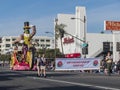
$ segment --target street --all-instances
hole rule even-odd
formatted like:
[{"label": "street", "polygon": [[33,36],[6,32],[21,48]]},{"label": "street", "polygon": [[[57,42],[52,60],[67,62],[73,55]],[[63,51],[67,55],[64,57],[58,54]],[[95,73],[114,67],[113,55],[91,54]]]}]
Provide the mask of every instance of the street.
[{"label": "street", "polygon": [[120,90],[120,76],[114,74],[110,76],[106,76],[102,74],[98,73],[82,73],[77,71],[71,72],[72,71],[67,72],[49,71],[47,73],[47,78],[37,77],[37,71],[13,71],[8,68],[10,67],[0,67],[0,89],[3,90],[49,90],[47,89],[52,90]]}]

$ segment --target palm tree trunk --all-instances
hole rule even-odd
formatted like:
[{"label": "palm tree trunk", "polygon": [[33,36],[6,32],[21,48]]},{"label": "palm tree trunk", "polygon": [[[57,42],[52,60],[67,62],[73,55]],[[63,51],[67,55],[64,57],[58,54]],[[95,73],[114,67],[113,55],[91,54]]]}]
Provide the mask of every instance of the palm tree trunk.
[{"label": "palm tree trunk", "polygon": [[60,38],[61,43],[62,53],[64,55],[63,47],[62,38]]}]

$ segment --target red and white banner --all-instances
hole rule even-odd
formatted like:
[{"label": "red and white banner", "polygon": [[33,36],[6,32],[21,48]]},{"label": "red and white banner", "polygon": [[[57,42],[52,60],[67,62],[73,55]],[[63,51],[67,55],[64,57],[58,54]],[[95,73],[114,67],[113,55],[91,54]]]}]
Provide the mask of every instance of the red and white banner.
[{"label": "red and white banner", "polygon": [[120,21],[104,21],[104,30],[120,30]]},{"label": "red and white banner", "polygon": [[55,70],[89,70],[100,69],[100,59],[98,58],[84,58],[86,59],[78,58],[57,58],[56,61]]}]

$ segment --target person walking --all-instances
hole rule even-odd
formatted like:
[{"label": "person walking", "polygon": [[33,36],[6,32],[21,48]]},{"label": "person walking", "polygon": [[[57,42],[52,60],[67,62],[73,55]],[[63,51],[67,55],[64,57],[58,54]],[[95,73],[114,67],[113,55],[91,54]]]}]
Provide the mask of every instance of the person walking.
[{"label": "person walking", "polygon": [[39,54],[37,58],[37,76],[40,77],[41,75],[41,67],[40,69],[41,65],[41,55]]},{"label": "person walking", "polygon": [[112,57],[110,52],[108,52],[106,58],[105,57],[107,68],[107,73],[106,74],[110,76],[111,74],[112,62]]},{"label": "person walking", "polygon": [[46,79],[46,61],[45,54],[42,54],[41,61],[41,67],[40,65],[41,73],[41,77],[43,74]]}]

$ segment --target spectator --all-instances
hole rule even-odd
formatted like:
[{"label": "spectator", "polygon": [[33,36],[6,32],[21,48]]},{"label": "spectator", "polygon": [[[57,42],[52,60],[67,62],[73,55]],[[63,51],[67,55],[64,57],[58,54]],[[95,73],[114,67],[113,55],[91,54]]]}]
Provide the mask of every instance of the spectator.
[{"label": "spectator", "polygon": [[120,76],[120,59],[117,63],[117,71]]},{"label": "spectator", "polygon": [[41,74],[40,70],[41,62],[41,55],[39,54],[37,58],[37,76],[39,77]]},{"label": "spectator", "polygon": [[45,79],[46,77],[46,61],[44,53],[41,58],[41,64],[40,68],[41,70],[41,76],[44,74]]},{"label": "spectator", "polygon": [[105,72],[106,66],[106,61],[103,59],[101,62],[101,72]]},{"label": "spectator", "polygon": [[110,76],[111,74],[112,62],[112,57],[110,52],[108,52],[106,57],[105,57],[107,68],[107,73],[106,74]]}]

